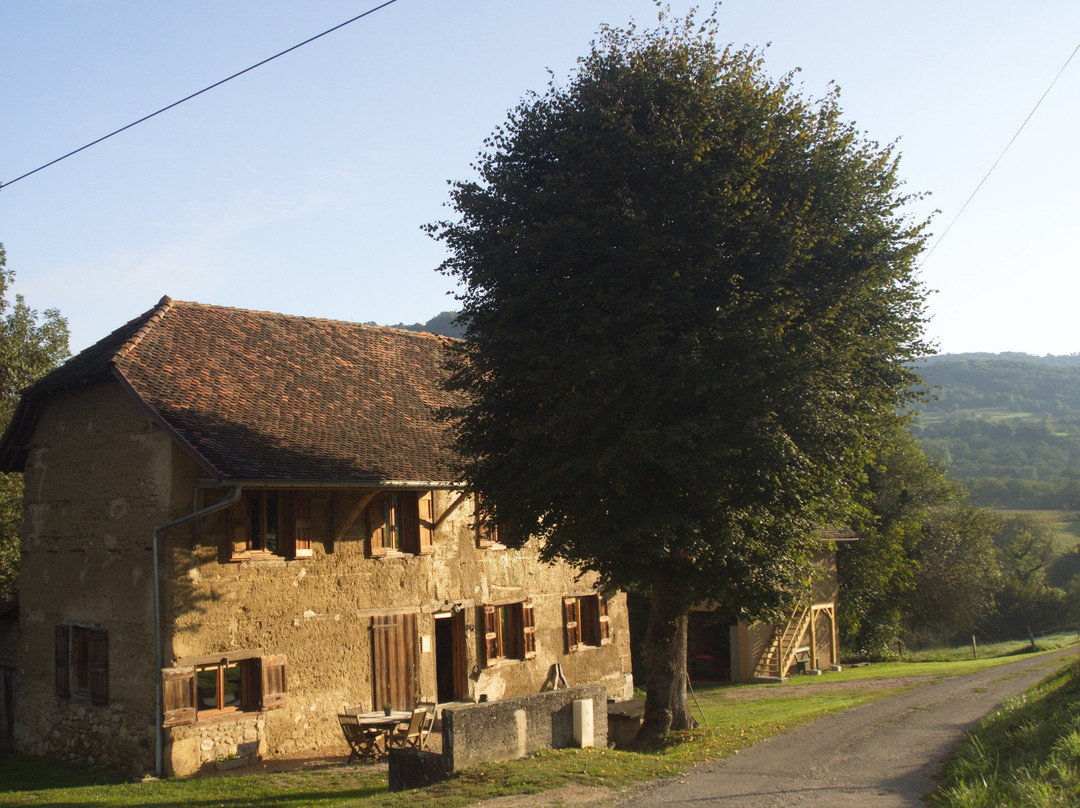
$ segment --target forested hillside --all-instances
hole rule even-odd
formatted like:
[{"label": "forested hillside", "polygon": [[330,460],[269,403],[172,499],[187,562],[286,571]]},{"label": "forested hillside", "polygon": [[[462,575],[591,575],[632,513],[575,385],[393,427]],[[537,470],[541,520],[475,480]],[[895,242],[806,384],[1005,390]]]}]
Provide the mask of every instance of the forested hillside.
[{"label": "forested hillside", "polygon": [[976,501],[1003,508],[1080,509],[1080,355],[1038,357],[1010,352],[1005,354],[956,354],[931,357],[921,372],[933,398],[922,404],[913,432],[931,456],[945,464],[952,476],[965,482]]}]

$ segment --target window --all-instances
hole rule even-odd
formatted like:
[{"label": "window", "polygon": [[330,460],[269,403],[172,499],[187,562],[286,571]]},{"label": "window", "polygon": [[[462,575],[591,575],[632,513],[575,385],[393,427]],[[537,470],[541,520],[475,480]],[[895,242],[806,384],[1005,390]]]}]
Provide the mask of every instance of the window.
[{"label": "window", "polygon": [[485,661],[487,666],[514,659],[529,659],[536,656],[533,608],[532,603],[516,602],[481,607],[483,616]]},{"label": "window", "polygon": [[277,555],[289,557],[311,557],[310,493],[300,491],[281,491],[268,489],[243,493],[239,502],[229,510],[229,527],[232,557],[237,558]]},{"label": "window", "polygon": [[434,552],[433,539],[434,528],[432,492],[402,491],[389,491],[376,494],[365,509],[372,556],[384,556],[400,554],[429,554]]},{"label": "window", "polygon": [[475,527],[477,539],[477,546],[482,549],[506,549],[500,541],[498,525],[488,520],[489,515],[484,513],[484,507],[481,499],[477,496],[475,518]]},{"label": "window", "polygon": [[606,604],[603,595],[594,594],[584,596],[566,597],[563,602],[566,648],[567,652],[574,652],[583,647],[596,647],[610,643],[610,632]]},{"label": "window", "polygon": [[88,627],[62,624],[55,627],[54,665],[55,669],[55,690],[58,695],[65,698],[73,696],[88,698],[94,704],[108,704],[108,644],[106,631]]},{"label": "window", "polygon": [[195,673],[196,685],[196,706],[199,711],[235,711],[251,707],[252,702],[250,681],[253,667],[249,660],[242,662],[224,662],[213,665],[198,666]]},{"label": "window", "polygon": [[284,705],[286,689],[284,656],[262,656],[254,652],[239,652],[215,659],[199,658],[184,666],[162,669],[163,687],[164,726],[194,723],[200,719],[235,713],[274,709]]}]

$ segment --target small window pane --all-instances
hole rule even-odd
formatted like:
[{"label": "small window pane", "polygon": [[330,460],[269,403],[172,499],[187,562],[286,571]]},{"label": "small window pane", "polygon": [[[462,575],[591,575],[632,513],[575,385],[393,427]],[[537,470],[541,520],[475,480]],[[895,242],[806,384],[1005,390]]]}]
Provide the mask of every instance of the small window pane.
[{"label": "small window pane", "polygon": [[274,553],[278,553],[279,543],[279,530],[278,493],[275,491],[265,492],[266,504],[266,520],[265,549]]},{"label": "small window pane", "polygon": [[250,498],[249,503],[250,535],[251,549],[262,549],[262,500],[261,496],[255,495]]},{"label": "small window pane", "polygon": [[385,545],[388,549],[401,550],[401,539],[400,535],[401,529],[402,501],[401,495],[395,494],[385,496],[385,518],[386,538]]},{"label": "small window pane", "polygon": [[211,710],[218,709],[218,666],[199,669],[196,675],[196,686],[198,710]]},{"label": "small window pane", "polygon": [[239,708],[242,704],[242,672],[239,665],[234,664],[226,667],[223,673],[223,695],[222,704],[224,708]]}]

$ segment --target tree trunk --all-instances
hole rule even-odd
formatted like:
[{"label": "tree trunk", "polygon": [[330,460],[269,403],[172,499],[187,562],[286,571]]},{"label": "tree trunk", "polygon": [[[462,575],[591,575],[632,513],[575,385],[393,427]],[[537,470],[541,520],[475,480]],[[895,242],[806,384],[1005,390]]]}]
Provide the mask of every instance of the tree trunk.
[{"label": "tree trunk", "polygon": [[687,636],[688,612],[683,588],[676,582],[664,581],[652,585],[649,619],[644,652],[645,681],[646,697],[643,724],[632,746],[645,748],[669,731],[694,728],[698,725],[689,712],[687,698]]}]

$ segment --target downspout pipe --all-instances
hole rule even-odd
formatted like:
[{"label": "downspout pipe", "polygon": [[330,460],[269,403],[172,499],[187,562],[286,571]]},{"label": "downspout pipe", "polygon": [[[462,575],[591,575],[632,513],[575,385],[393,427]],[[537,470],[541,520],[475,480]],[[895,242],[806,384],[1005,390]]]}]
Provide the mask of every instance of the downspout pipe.
[{"label": "downspout pipe", "polygon": [[163,639],[160,586],[159,537],[163,532],[177,526],[230,507],[240,501],[243,484],[236,484],[230,497],[213,505],[153,528],[152,537],[153,571],[153,606],[155,645],[155,679],[156,683],[155,706],[156,739],[155,752],[155,775],[160,779],[163,775],[163,758],[164,738],[163,715]]}]

